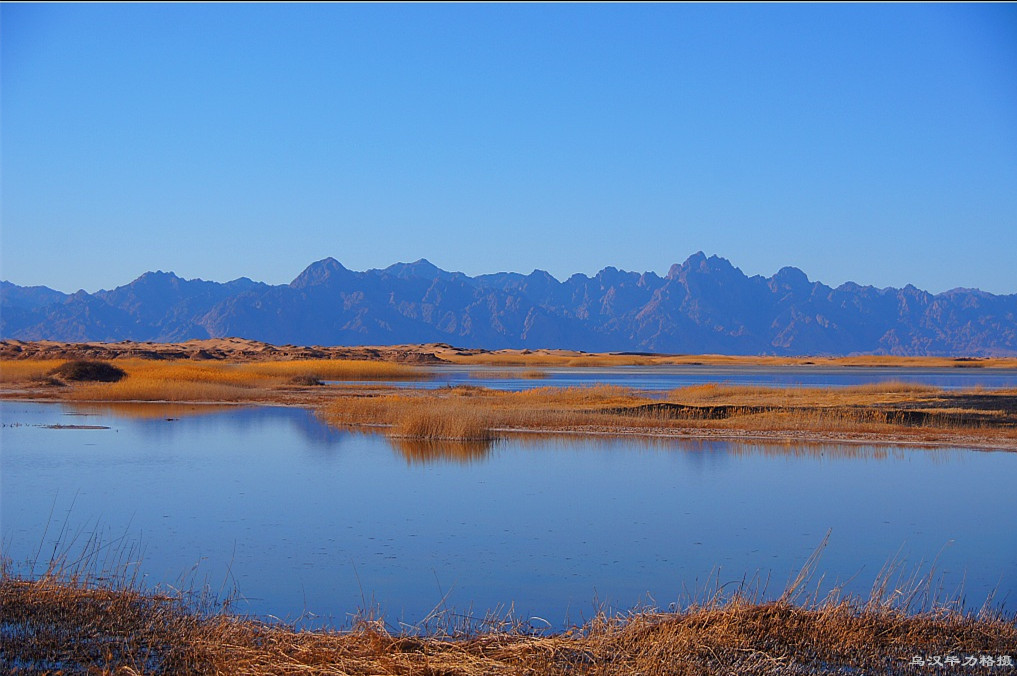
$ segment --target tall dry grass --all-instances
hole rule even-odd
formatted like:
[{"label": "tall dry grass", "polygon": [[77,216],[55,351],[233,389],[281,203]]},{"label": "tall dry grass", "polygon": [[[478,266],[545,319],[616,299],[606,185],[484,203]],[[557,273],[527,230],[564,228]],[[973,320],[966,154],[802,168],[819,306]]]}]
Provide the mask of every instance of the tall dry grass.
[{"label": "tall dry grass", "polygon": [[[204,594],[142,591],[135,583],[107,575],[91,576],[54,568],[38,577],[20,577],[5,559],[0,578],[0,668],[7,673],[192,674],[299,674],[480,676],[490,674],[579,675],[636,674],[667,676],[878,673],[892,676],[927,672],[910,666],[916,657],[930,659],[935,655],[1016,657],[1017,620],[992,608],[967,613],[955,604],[926,604],[913,611],[899,595],[874,593],[870,600],[832,596],[794,601],[804,587],[800,578],[791,582],[782,597],[768,602],[744,587],[729,594],[717,589],[666,611],[648,608],[617,615],[600,614],[585,624],[560,632],[539,631],[511,617],[488,617],[474,623],[446,610],[414,627],[393,632],[382,619],[367,614],[347,630],[299,631],[286,626],[231,615],[225,606],[214,606]],[[1002,673],[977,666],[962,673]],[[906,590],[912,602],[921,592],[921,587]]]},{"label": "tall dry grass", "polygon": [[447,440],[484,441],[492,438],[491,419],[485,412],[476,407],[463,407],[447,400],[428,400],[402,410],[395,419],[390,433],[394,436],[430,440]]},{"label": "tall dry grass", "polygon": [[273,379],[264,375],[245,372],[241,365],[217,362],[193,362],[177,360],[120,359],[115,363],[127,373],[127,377],[117,383],[92,383],[79,385],[65,395],[67,399],[93,401],[189,401],[230,402],[256,400],[261,397],[258,388],[271,385]]},{"label": "tall dry grass", "polygon": [[729,405],[760,406],[845,406],[908,402],[937,395],[943,392],[941,388],[927,385],[892,381],[851,386],[819,388],[813,387],[778,387],[731,385],[719,383],[708,383],[674,389],[667,393],[666,401],[689,404],[710,404],[723,403]]},{"label": "tall dry grass", "polygon": [[[415,367],[396,363],[352,360],[304,360],[240,363],[174,360],[118,359],[115,364],[128,374],[124,379],[115,383],[79,383],[62,396],[71,400],[116,401],[188,401],[211,402],[266,401],[273,397],[269,391],[327,380],[343,381],[354,380],[392,380],[427,377],[423,371]],[[30,378],[39,373],[42,365],[52,367],[63,362],[27,362],[12,362],[11,378]]]},{"label": "tall dry grass", "polygon": [[[883,435],[925,441],[966,434],[1017,444],[1017,403],[1009,393],[979,393],[980,408],[963,408],[971,403],[962,394],[911,384],[892,383],[851,388],[767,388],[707,385],[675,390],[662,399],[619,386],[555,388],[547,387],[511,392],[469,386],[368,396],[338,396],[322,409],[325,418],[335,424],[349,426],[384,426],[395,435],[425,438],[482,438],[487,433],[522,431],[671,434],[679,432],[798,433],[844,435]],[[468,421],[470,432],[459,432],[452,428]]]},{"label": "tall dry grass", "polygon": [[436,390],[403,392],[385,395],[337,397],[322,409],[323,417],[332,423],[345,426],[385,426],[392,436],[432,439],[482,440],[491,438],[497,431],[514,428],[543,429],[563,429],[588,422],[595,416],[602,423],[612,422],[611,414],[605,413],[600,409],[641,401],[628,389],[615,386],[602,385],[593,387],[537,388],[514,392],[493,390],[472,386],[461,386]]},{"label": "tall dry grass", "polygon": [[24,383],[46,379],[51,371],[63,364],[67,360],[15,360],[5,359],[0,361],[0,383],[8,384],[13,383]]}]

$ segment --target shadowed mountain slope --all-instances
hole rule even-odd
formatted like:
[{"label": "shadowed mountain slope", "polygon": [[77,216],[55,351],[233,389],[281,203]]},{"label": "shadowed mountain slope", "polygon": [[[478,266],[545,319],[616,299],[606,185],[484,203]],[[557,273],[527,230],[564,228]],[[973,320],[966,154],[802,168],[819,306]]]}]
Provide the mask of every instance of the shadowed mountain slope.
[{"label": "shadowed mountain slope", "polygon": [[674,353],[771,354],[780,355],[878,353],[905,355],[1000,356],[1017,354],[1017,295],[995,295],[965,288],[934,295],[911,286],[881,289],[849,283],[833,288],[811,280],[799,269],[786,266],[770,277],[746,276],[726,259],[697,253],[671,268],[665,276],[606,268],[592,277],[576,274],[562,282],[543,271],[472,276],[442,270],[424,259],[361,272],[349,270],[331,257],[311,264],[289,285],[271,286],[244,278],[225,283],[181,279],[172,273],[150,272],[115,290],[67,295],[44,287],[22,287],[3,281],[0,336],[13,339],[178,341],[196,338],[235,336],[278,344],[347,345],[446,342],[465,347],[504,348],[566,348],[593,351],[648,351]]}]

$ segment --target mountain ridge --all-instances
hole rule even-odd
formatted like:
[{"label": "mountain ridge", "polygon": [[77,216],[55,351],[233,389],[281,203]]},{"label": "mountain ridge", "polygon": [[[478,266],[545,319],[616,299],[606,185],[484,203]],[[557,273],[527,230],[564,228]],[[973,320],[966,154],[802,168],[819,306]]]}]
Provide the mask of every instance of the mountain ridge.
[{"label": "mountain ridge", "polygon": [[225,283],[182,278],[169,271],[146,272],[131,282],[110,290],[66,294],[43,287],[22,287],[7,281],[0,282],[0,337],[8,339],[98,341],[133,340],[163,342],[232,336],[278,344],[325,345],[370,345],[443,342],[482,348],[561,348],[594,351],[641,351],[675,353],[815,355],[885,354],[953,356],[1017,356],[1017,294],[997,295],[974,289],[955,288],[935,295],[913,286],[878,288],[849,281],[834,288],[810,279],[804,271],[787,265],[769,277],[746,275],[726,259],[700,251],[671,266],[666,274],[626,271],[608,265],[591,277],[577,272],[562,282],[545,271],[494,273],[474,276],[443,270],[425,259],[358,272],[329,257],[310,263],[290,284],[270,285],[243,277]]}]

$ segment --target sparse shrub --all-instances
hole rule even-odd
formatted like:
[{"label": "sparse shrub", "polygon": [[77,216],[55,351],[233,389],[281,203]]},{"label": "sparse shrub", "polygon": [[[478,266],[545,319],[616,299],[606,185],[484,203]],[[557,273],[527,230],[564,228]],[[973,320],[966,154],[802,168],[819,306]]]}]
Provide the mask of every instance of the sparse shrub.
[{"label": "sparse shrub", "polygon": [[127,375],[125,371],[107,362],[96,360],[71,360],[50,371],[50,375],[58,377],[66,381],[97,382],[118,382]]}]

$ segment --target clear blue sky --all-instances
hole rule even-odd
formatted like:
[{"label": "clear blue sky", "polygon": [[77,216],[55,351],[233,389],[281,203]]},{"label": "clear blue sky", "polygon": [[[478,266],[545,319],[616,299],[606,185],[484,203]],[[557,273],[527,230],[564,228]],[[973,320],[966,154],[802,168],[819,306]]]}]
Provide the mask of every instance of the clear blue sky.
[{"label": "clear blue sky", "polygon": [[963,285],[1000,293],[1017,293],[1017,5],[771,5],[599,4],[449,5],[2,4],[2,277],[22,285],[42,284],[65,291],[112,288],[154,268],[221,282],[244,275],[271,283],[287,283],[311,262],[331,255],[356,271],[424,257],[443,268],[472,274],[545,269],[561,279],[607,266],[662,273],[697,250],[726,257],[748,274],[769,274],[793,264],[820,281],[900,286],[910,282],[936,292]]}]

